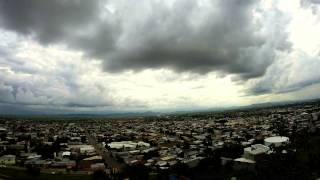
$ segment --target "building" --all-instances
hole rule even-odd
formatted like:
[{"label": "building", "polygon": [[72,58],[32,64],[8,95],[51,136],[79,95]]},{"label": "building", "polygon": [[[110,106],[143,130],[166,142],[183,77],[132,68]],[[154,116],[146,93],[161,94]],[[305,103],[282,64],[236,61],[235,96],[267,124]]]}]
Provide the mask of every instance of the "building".
[{"label": "building", "polygon": [[264,143],[266,146],[270,146],[272,145],[276,147],[282,146],[288,144],[289,142],[289,138],[284,136],[274,136],[272,137],[271,137],[264,139]]},{"label": "building", "polygon": [[143,148],[143,149],[148,148],[151,146],[149,145],[151,144],[140,141],[136,143],[137,142],[129,141],[123,141],[119,142],[114,142],[107,144],[110,149],[114,149],[121,150],[119,149],[127,150],[131,150]]},{"label": "building", "polygon": [[243,156],[246,160],[247,159],[254,161],[258,159],[259,157],[260,156],[266,154],[270,149],[269,147],[261,144],[257,144],[253,145],[249,146],[251,147],[244,148],[244,152]]},{"label": "building", "polygon": [[257,144],[253,145],[249,146],[251,147],[244,148],[244,152],[243,157],[235,159],[234,158],[234,163],[233,167],[236,169],[244,169],[252,171],[255,169],[256,160],[257,160],[266,154],[270,149],[269,147],[261,144]]}]

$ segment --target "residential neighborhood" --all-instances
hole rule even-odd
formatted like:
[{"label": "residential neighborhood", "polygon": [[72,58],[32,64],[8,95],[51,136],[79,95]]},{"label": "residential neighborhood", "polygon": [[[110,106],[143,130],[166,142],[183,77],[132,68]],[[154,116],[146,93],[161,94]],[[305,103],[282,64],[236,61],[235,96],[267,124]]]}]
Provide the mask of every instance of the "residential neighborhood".
[{"label": "residential neighborhood", "polygon": [[10,168],[20,167],[32,173],[67,174],[82,174],[91,175],[98,171],[103,172],[109,179],[130,178],[130,169],[139,169],[146,177],[155,179],[165,175],[179,177],[192,178],[188,173],[180,175],[179,168],[183,168],[192,170],[206,165],[214,167],[230,168],[234,171],[257,172],[257,167],[267,159],[275,155],[287,158],[298,153],[298,142],[296,134],[300,132],[305,132],[309,134],[317,134],[320,130],[319,116],[320,112],[320,105],[317,101],[312,103],[298,104],[275,107],[213,112],[188,113],[184,114],[165,114],[147,117],[107,118],[70,119],[42,120],[29,118],[25,119],[16,119],[12,117],[1,117],[0,131],[1,139],[0,145],[1,151],[0,163],[1,167]]}]

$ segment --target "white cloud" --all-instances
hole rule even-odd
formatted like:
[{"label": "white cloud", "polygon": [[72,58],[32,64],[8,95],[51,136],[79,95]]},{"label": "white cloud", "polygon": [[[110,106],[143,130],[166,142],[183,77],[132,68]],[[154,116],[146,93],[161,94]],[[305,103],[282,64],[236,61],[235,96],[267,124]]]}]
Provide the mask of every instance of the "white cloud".
[{"label": "white cloud", "polygon": [[[54,108],[58,110],[64,109],[78,111],[168,110],[217,107],[239,105],[279,100],[288,100],[300,97],[306,98],[315,97],[319,94],[316,90],[320,81],[319,71],[320,67],[320,35],[319,15],[313,9],[319,5],[301,6],[300,0],[288,1],[264,0],[251,12],[254,17],[249,19],[254,21],[249,23],[255,35],[265,38],[262,45],[251,47],[244,46],[241,63],[236,62],[236,68],[232,65],[223,63],[209,71],[205,74],[194,71],[177,71],[177,68],[170,68],[172,64],[168,61],[168,66],[150,64],[139,71],[130,70],[111,73],[103,70],[104,62],[98,58],[105,57],[104,50],[112,52],[114,47],[104,47],[105,43],[109,44],[110,36],[98,42],[97,37],[110,32],[104,28],[127,18],[133,21],[125,21],[121,22],[122,29],[115,33],[116,41],[112,41],[116,48],[130,49],[133,42],[137,46],[145,47],[149,39],[164,38],[171,42],[169,37],[176,38],[179,31],[174,29],[167,33],[169,25],[158,30],[159,24],[152,29],[146,30],[146,25],[154,20],[148,15],[154,11],[152,3],[139,2],[147,12],[140,12],[136,6],[132,14],[122,12],[130,6],[127,1],[115,2],[107,5],[105,14],[97,15],[91,14],[95,24],[93,28],[83,21],[77,21],[74,26],[69,25],[63,31],[57,27],[53,29],[55,33],[51,35],[40,33],[36,39],[32,36],[26,36],[28,29],[23,28],[19,31],[11,31],[15,24],[10,24],[11,30],[0,30],[0,103],[38,108]],[[186,27],[196,29],[206,25],[209,11],[200,12],[190,11],[190,17],[196,17],[188,22],[188,26],[182,25],[182,29]],[[176,3],[172,2],[161,5],[163,11],[155,13],[155,21],[164,18],[174,18],[168,20],[161,20],[166,23],[178,23],[179,18],[186,12],[164,16]],[[195,47],[212,44],[206,42],[206,38],[202,37],[204,42],[200,41],[192,34],[191,43],[185,46]],[[208,1],[197,2],[197,8],[209,10]],[[77,30],[73,36],[69,35],[71,29],[85,24],[86,31]],[[181,60],[172,66],[181,66],[192,69],[197,67],[185,66]],[[88,32],[94,32],[103,24],[103,28],[98,31],[96,35],[87,36]],[[41,32],[50,27],[41,28],[33,24],[35,31]],[[250,77],[244,78],[239,71],[250,72]],[[108,26],[99,20],[108,19]],[[111,21],[108,17],[109,13],[116,18]],[[50,13],[43,18],[52,19]],[[64,24],[63,20],[56,20],[58,24]],[[206,31],[198,30],[206,35],[211,35]],[[91,12],[91,8],[79,7]],[[81,47],[74,44],[81,41]],[[204,65],[199,68],[211,69]],[[50,42],[51,38],[60,40]],[[72,14],[67,14],[71,18],[75,18]],[[230,35],[236,33],[235,28]],[[44,38],[46,43],[39,39]],[[180,6],[181,11],[186,10]],[[185,47],[179,45],[178,49]],[[245,61],[250,56],[251,60]],[[251,39],[251,35],[245,36]],[[216,45],[220,48],[225,46]]]}]

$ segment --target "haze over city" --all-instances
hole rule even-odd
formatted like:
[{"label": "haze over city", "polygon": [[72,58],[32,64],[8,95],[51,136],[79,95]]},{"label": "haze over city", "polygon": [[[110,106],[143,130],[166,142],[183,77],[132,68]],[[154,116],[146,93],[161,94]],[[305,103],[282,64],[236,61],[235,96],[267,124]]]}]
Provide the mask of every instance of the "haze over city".
[{"label": "haze over city", "polygon": [[237,0],[162,1],[102,1],[54,0],[46,1],[30,0],[26,1],[14,0],[0,0],[0,113],[17,113],[36,112],[59,113],[145,111],[168,111],[201,109],[247,105],[268,102],[309,99],[316,98],[320,96],[320,35],[320,1],[316,0]]}]

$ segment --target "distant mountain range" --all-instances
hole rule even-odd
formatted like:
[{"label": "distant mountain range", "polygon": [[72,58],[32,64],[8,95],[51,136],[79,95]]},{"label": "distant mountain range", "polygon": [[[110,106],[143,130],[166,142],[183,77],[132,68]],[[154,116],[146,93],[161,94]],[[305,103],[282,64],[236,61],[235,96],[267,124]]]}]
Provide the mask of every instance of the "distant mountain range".
[{"label": "distant mountain range", "polygon": [[154,111],[134,112],[129,112],[109,111],[89,112],[63,111],[56,112],[52,110],[42,111],[41,110],[29,109],[27,110],[22,108],[18,109],[15,106],[14,108],[9,106],[4,106],[0,104],[0,116],[14,116],[21,117],[25,116],[32,117],[45,117],[68,118],[73,118],[77,117],[82,118],[99,117],[114,118],[137,117],[158,116],[163,115],[182,114],[202,112],[218,112],[232,110],[254,109],[255,108],[266,108],[280,106],[297,104],[301,103],[316,102],[320,102],[320,99],[307,99],[305,100],[286,101],[276,102],[269,102],[253,104],[245,106],[240,106],[222,107],[202,109],[190,110],[191,109],[186,110],[168,111],[158,112]]}]

